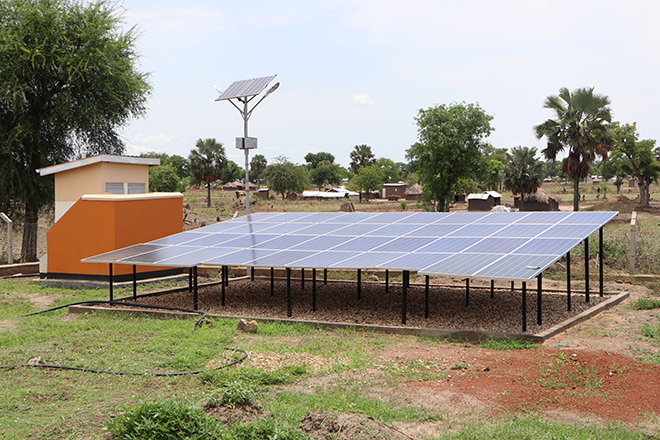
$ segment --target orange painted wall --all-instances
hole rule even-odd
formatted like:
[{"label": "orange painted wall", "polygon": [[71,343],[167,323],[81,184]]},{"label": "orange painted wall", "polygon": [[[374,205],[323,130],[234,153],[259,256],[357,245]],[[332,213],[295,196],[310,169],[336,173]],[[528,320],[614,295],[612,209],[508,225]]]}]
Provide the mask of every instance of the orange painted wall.
[{"label": "orange painted wall", "polygon": [[[82,263],[81,259],[138,243],[149,241],[183,231],[182,211],[183,207],[183,196],[173,196],[169,198],[131,200],[95,200],[78,200],[75,204],[47,233],[48,251],[48,273],[59,273],[107,276],[108,272],[108,264]],[[132,273],[132,266],[118,264],[113,266],[113,272],[117,275]],[[168,269],[164,267],[138,266],[136,271],[141,272]]]}]

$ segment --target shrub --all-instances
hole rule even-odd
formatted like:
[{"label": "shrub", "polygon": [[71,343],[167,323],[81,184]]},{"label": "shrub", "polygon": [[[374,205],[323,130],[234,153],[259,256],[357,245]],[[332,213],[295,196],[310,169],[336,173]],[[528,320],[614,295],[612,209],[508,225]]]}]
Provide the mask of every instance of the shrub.
[{"label": "shrub", "polygon": [[153,402],[145,403],[133,409],[126,410],[123,414],[107,424],[112,439],[159,440],[179,439],[196,440],[221,440],[225,439],[221,425],[205,414],[201,409],[181,400],[160,400]]},{"label": "shrub", "polygon": [[257,393],[254,387],[247,383],[239,381],[234,381],[229,383],[221,389],[212,393],[211,397],[207,403],[207,407],[215,407],[224,406],[230,408],[234,408],[237,406],[247,406],[258,407],[257,398]]}]

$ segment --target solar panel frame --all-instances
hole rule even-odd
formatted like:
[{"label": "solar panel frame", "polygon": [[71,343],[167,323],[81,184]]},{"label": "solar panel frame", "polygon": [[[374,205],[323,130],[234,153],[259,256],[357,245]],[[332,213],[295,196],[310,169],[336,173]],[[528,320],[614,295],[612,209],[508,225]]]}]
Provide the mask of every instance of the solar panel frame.
[{"label": "solar panel frame", "polygon": [[262,92],[268,84],[277,76],[275,75],[269,76],[235,81],[223,92],[220,95],[216,100],[217,101],[254,96]]},{"label": "solar panel frame", "polygon": [[394,269],[416,271],[421,275],[438,275],[527,281],[536,276],[613,218],[617,212],[461,213],[354,213],[298,212],[294,213],[257,213],[83,259],[84,262],[192,267],[201,264],[268,267],[329,267],[347,269]]}]

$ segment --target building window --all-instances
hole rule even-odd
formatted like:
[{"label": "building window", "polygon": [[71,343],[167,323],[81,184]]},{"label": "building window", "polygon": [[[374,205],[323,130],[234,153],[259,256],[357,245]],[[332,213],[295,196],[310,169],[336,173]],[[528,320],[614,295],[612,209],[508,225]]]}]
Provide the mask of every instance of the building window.
[{"label": "building window", "polygon": [[128,183],[128,194],[141,194],[145,193],[145,184],[143,183]]},{"label": "building window", "polygon": [[106,193],[115,194],[124,194],[124,183],[120,182],[106,182],[105,187],[105,191]]}]

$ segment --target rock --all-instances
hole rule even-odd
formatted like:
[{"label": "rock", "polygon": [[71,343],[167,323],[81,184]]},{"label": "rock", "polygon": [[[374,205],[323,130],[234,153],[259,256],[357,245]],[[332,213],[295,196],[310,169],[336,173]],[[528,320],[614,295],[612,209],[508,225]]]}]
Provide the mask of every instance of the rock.
[{"label": "rock", "polygon": [[246,333],[256,333],[258,325],[256,321],[255,320],[249,321],[248,321],[244,319],[239,319],[237,329]]},{"label": "rock", "polygon": [[355,212],[355,210],[354,205],[350,202],[346,203],[343,203],[340,207],[340,211],[343,212]]},{"label": "rock", "polygon": [[378,282],[379,281],[379,277],[376,275],[370,275],[368,279],[370,281]]},{"label": "rock", "polygon": [[40,365],[45,364],[42,362],[42,358],[39,356],[32,356],[34,357],[29,358],[26,364],[29,365]]}]

